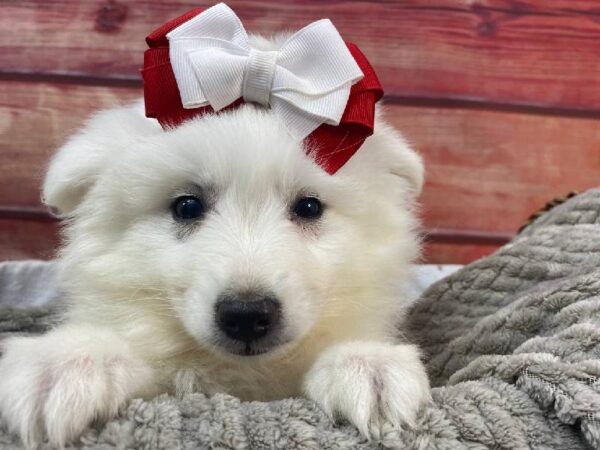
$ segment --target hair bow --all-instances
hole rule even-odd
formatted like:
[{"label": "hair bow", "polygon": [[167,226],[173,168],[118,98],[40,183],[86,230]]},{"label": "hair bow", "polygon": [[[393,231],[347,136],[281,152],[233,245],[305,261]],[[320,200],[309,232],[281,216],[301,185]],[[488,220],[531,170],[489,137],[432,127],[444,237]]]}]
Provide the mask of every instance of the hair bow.
[{"label": "hair bow", "polygon": [[222,3],[203,11],[196,9],[164,25],[148,36],[147,41],[150,48],[145,54],[143,71],[146,116],[157,118],[164,128],[176,126],[188,118],[237,106],[242,102],[253,102],[272,109],[283,121],[292,135],[306,141],[306,147],[328,173],[335,173],[356,151],[373,130],[375,102],[380,99],[383,93],[374,71],[356,46],[345,43],[331,22],[326,19],[315,22],[295,33],[277,51],[262,51],[250,47],[248,36],[240,20],[229,7]]}]

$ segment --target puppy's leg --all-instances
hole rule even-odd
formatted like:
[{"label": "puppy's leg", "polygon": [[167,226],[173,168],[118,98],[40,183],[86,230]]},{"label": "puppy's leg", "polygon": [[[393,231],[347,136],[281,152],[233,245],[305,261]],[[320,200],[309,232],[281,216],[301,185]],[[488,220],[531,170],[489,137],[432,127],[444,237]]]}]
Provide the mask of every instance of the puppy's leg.
[{"label": "puppy's leg", "polygon": [[13,338],[3,343],[4,353],[0,359],[0,413],[12,431],[18,433],[28,447],[34,447],[46,434],[53,445],[62,446],[78,436],[94,419],[106,419],[115,415],[120,405],[126,400],[139,393],[150,385],[152,378],[152,371],[144,362],[134,356],[123,339],[109,331],[92,327],[80,326],[65,326],[42,336]]},{"label": "puppy's leg", "polygon": [[306,395],[321,406],[329,415],[345,418],[357,427],[362,434],[369,438],[381,439],[383,430],[388,427],[414,426],[417,411],[430,397],[428,378],[416,347],[411,345],[396,345],[384,343],[355,341],[333,346],[325,351],[318,359],[306,376],[304,386]]}]

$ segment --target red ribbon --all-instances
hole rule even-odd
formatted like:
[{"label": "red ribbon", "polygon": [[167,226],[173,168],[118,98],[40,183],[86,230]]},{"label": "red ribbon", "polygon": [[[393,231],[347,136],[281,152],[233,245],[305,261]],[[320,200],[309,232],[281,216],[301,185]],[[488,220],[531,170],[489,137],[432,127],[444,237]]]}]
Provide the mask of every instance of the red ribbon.
[{"label": "red ribbon", "polygon": [[[306,149],[316,156],[316,162],[332,175],[347,162],[373,132],[374,126],[375,104],[383,95],[383,90],[373,69],[366,58],[355,44],[346,43],[350,51],[365,76],[352,86],[349,99],[339,125],[335,126],[324,124],[320,126],[305,139]],[[170,31],[202,12],[203,8],[196,8],[183,15],[166,23],[151,33],[146,39],[149,48],[144,55],[144,66],[141,71],[144,82],[144,93],[146,116],[157,119],[164,129],[174,127],[191,118],[215,111],[209,106],[192,109],[184,109],[169,58],[169,43],[166,36]],[[226,108],[233,108],[244,102],[241,98]]]}]

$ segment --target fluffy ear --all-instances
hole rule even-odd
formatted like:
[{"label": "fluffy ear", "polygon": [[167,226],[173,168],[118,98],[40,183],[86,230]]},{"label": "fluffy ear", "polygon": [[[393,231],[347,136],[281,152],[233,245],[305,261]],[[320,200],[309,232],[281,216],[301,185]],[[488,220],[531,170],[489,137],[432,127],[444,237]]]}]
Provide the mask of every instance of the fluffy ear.
[{"label": "fluffy ear", "polygon": [[420,194],[424,183],[424,168],[421,157],[417,154],[397,131],[382,120],[378,120],[376,124],[376,133],[369,138],[361,148],[338,173],[361,179],[368,185],[387,196],[393,195],[405,200],[413,200]]},{"label": "fluffy ear", "polygon": [[123,144],[136,136],[146,136],[151,133],[156,133],[162,131],[160,127],[154,120],[146,118],[143,113],[143,105],[140,101],[133,105],[100,112],[91,117],[80,131],[73,136],[60,148],[51,161],[43,185],[42,201],[62,216],[69,216],[83,199],[100,175],[110,162],[112,156],[121,151]]}]

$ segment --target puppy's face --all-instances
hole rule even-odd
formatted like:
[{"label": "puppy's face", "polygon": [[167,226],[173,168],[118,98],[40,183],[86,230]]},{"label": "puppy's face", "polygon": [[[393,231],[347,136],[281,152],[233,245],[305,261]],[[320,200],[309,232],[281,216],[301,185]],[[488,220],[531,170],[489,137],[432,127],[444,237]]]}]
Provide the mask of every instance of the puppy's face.
[{"label": "puppy's face", "polygon": [[408,261],[415,252],[408,203],[413,191],[417,190],[421,175],[419,162],[409,150],[403,148],[406,176],[391,175],[390,171],[358,160],[331,177],[307,155],[301,143],[292,139],[272,114],[248,106],[233,112],[199,119],[167,132],[129,110],[107,113],[97,118],[59,153],[50,169],[45,186],[45,200],[73,218],[63,258],[71,274],[68,281],[75,295],[107,296],[136,309],[137,313],[177,321],[198,345],[223,355],[250,356],[271,353],[297,342],[324,320],[361,321],[364,314],[374,314],[375,304],[366,299],[391,280],[392,266]]}]

